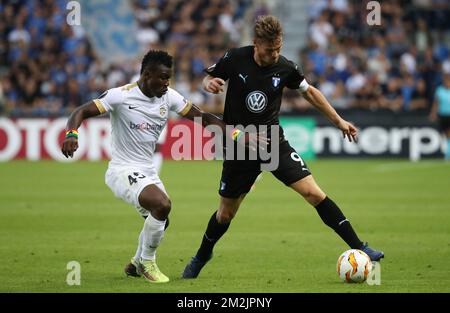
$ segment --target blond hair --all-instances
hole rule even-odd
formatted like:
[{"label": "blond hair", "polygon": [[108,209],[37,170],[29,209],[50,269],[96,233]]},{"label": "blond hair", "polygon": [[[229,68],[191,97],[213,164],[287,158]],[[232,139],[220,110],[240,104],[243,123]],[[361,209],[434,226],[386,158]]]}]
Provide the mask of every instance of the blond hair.
[{"label": "blond hair", "polygon": [[257,18],[255,23],[254,30],[254,39],[256,40],[268,42],[272,42],[282,37],[283,33],[281,24],[277,18],[273,16],[269,15],[262,15]]}]

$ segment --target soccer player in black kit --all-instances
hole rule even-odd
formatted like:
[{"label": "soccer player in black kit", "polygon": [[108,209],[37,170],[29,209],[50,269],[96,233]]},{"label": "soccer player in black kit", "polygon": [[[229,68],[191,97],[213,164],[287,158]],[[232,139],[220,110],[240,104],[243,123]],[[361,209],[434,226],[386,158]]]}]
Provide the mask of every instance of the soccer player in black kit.
[{"label": "soccer player in black kit", "polygon": [[[300,68],[280,54],[282,46],[282,28],[280,23],[274,16],[260,16],[255,23],[253,45],[229,50],[218,62],[205,70],[208,74],[203,81],[203,86],[206,91],[213,93],[221,93],[224,83],[228,80],[228,85],[223,118],[226,125],[256,125],[279,125],[278,119],[283,88],[297,89],[302,93],[303,97],[322,113],[337,127],[342,130],[344,138],[348,138],[350,142],[356,139],[357,129],[350,123],[341,118],[319,90],[308,84]],[[353,249],[359,249],[368,254],[372,261],[377,261],[384,257],[383,252],[375,251],[360,240],[349,222],[336,204],[318,186],[305,163],[284,137],[280,126],[279,131],[279,166],[272,173],[276,178],[300,194],[314,207],[325,224],[331,228]],[[183,278],[196,278],[205,264],[212,258],[214,245],[227,230],[241,203],[261,171],[261,162],[257,160],[232,160],[225,158],[219,190],[220,198],[219,208],[211,217],[198,252],[186,266],[182,275]]]}]

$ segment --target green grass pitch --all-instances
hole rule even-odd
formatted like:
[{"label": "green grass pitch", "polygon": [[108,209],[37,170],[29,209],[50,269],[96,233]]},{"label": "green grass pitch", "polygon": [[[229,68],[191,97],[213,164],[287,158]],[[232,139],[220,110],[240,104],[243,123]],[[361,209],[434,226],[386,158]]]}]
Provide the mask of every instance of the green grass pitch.
[{"label": "green grass pitch", "polygon": [[[134,208],[114,196],[104,183],[105,162],[81,162],[70,163],[14,161],[0,164],[0,292],[188,292],[281,292],[292,293],[315,292],[450,292],[450,164],[439,161],[410,162],[390,160],[365,161],[343,160],[321,160],[308,163],[319,184],[331,198],[335,200],[352,223],[362,240],[385,252],[386,257],[381,263],[381,286],[341,283],[335,270],[337,258],[347,247],[334,232],[323,224],[315,211],[301,197],[266,173],[244,202],[230,228],[216,247],[214,259],[205,267],[198,280],[183,280],[179,278],[186,263],[196,251],[210,216],[217,208],[221,162],[165,162],[161,177],[172,199],[171,224],[158,251],[158,263],[162,271],[172,279],[169,284],[153,285],[140,278],[125,277],[122,269],[134,252],[143,221]],[[74,260],[81,264],[81,286],[70,286],[66,284],[67,263]]]}]

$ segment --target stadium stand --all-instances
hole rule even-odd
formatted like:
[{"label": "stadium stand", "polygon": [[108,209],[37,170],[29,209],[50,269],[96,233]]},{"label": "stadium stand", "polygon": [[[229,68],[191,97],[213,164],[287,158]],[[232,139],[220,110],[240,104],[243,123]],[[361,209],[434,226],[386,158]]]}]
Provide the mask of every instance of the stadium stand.
[{"label": "stadium stand", "polygon": [[[426,116],[432,103],[435,89],[442,81],[442,73],[450,73],[450,26],[448,1],[443,0],[383,1],[381,26],[369,26],[366,21],[368,1],[332,0],[314,0],[312,9],[304,13],[308,18],[306,45],[300,49],[297,60],[303,67],[308,79],[320,89],[337,109],[384,110],[396,112],[415,111]],[[0,114],[12,117],[48,117],[66,115],[79,105],[97,96],[106,89],[128,83],[137,72],[140,64],[112,64],[104,68],[85,32],[77,31],[66,23],[66,1],[34,0],[0,1]],[[236,0],[232,1],[218,0],[133,0],[132,4],[138,27],[136,37],[142,49],[159,48],[167,50],[175,56],[174,84],[178,90],[209,111],[217,112],[221,111],[222,99],[203,92],[200,88],[202,69],[215,62],[227,48],[250,42],[246,25],[259,14],[270,13],[264,1]],[[309,104],[295,93],[287,91],[284,97],[283,112],[308,112]]]}]

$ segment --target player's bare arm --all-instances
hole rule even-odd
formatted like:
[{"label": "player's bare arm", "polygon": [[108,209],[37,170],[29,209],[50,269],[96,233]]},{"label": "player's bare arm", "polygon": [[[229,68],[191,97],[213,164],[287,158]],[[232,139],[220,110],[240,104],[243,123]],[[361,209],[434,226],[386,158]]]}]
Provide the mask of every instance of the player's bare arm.
[{"label": "player's bare arm", "polygon": [[203,87],[205,91],[216,94],[220,93],[224,91],[223,86],[226,82],[224,80],[220,78],[207,75],[203,80]]},{"label": "player's bare arm", "polygon": [[345,120],[341,117],[339,115],[327,100],[323,94],[319,90],[313,86],[309,85],[306,91],[302,92],[303,97],[323,114],[338,128],[343,132],[344,139],[346,136],[350,142],[357,141],[357,128],[351,123]]},{"label": "player's bare arm", "polygon": [[[101,113],[95,103],[92,101],[87,103],[86,103],[74,110],[70,116],[68,120],[66,128],[68,131],[78,129],[83,121],[88,118],[100,115]],[[78,137],[73,136],[65,138],[62,144],[62,153],[66,158],[73,157],[74,152],[78,149]]]},{"label": "player's bare arm", "polygon": [[[195,121],[194,117],[200,118],[203,127],[210,125],[214,125],[220,127],[223,133],[227,133],[226,125],[221,119],[214,115],[203,111],[193,104],[190,109],[183,117],[184,117],[190,120]],[[238,142],[248,147],[253,150],[256,150],[259,142],[260,148],[264,150],[267,145],[269,141],[268,138],[263,135],[265,134],[257,134],[247,132],[238,138]]]}]

